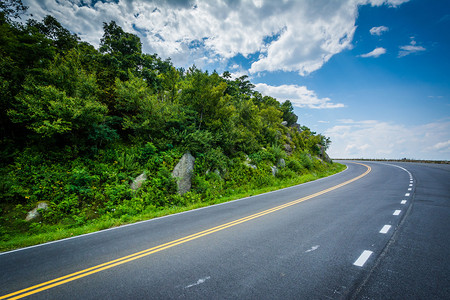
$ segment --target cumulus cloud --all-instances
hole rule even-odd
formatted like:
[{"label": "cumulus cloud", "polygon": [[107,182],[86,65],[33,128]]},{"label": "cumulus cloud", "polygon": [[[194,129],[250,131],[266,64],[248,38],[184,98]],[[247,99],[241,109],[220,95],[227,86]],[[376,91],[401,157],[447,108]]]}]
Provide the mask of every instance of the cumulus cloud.
[{"label": "cumulus cloud", "polygon": [[305,86],[291,85],[272,86],[262,83],[258,83],[260,84],[255,84],[255,89],[262,93],[261,94],[270,96],[275,98],[279,101],[282,102],[286,100],[290,100],[294,106],[302,108],[306,107],[315,109],[338,108],[344,107],[344,104],[338,103],[332,103],[330,98],[319,98],[314,91],[308,90]]},{"label": "cumulus cloud", "polygon": [[256,56],[250,68],[250,73],[281,70],[297,72],[301,75],[306,75],[319,69],[334,55],[352,47],[351,43],[356,28],[355,23],[360,5],[381,6],[379,5],[398,6],[408,0],[352,0],[332,1],[328,0],[306,1],[274,1],[270,0],[250,1],[222,1],[218,0],[204,1],[177,0],[165,1],[160,0],[148,1],[141,0],[87,1],[76,0],[66,1],[42,0],[24,0],[24,4],[30,6],[29,11],[37,18],[41,18],[48,14],[52,14],[66,27],[93,45],[98,46],[102,33],[102,23],[114,20],[126,31],[136,34],[142,39],[144,52],[155,53],[164,58],[171,57],[176,65],[186,67],[194,63],[201,67],[205,65],[226,67],[228,60],[239,55],[245,57]]},{"label": "cumulus cloud", "polygon": [[374,57],[376,58],[386,53],[386,49],[382,47],[377,47],[379,48],[376,48],[372,51],[368,53],[360,55],[360,57],[364,57],[365,58],[370,57]]},{"label": "cumulus cloud", "polygon": [[331,157],[340,158],[401,158],[405,157],[410,158],[444,160],[450,160],[450,119],[436,121],[431,123],[409,127],[404,125],[391,122],[383,122],[375,120],[353,121],[355,120],[338,120],[339,124],[332,127],[325,131],[324,135],[331,137],[332,143],[328,152]]},{"label": "cumulus cloud", "polygon": [[374,35],[381,36],[383,32],[385,32],[389,30],[389,28],[385,26],[381,26],[377,27],[374,27],[370,29],[371,36],[372,35]]},{"label": "cumulus cloud", "polygon": [[406,56],[410,54],[419,52],[426,51],[426,48],[419,46],[415,45],[417,44],[415,40],[412,37],[409,45],[402,46],[398,47],[402,50],[399,51],[398,57],[402,57]]}]

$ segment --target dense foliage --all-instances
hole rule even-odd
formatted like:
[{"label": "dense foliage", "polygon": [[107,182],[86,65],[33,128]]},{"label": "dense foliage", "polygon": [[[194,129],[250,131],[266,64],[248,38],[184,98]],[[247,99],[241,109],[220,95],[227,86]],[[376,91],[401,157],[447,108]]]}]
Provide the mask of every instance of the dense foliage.
[{"label": "dense foliage", "polygon": [[[257,92],[245,76],[233,80],[228,72],[221,75],[200,70],[194,66],[187,70],[175,68],[170,60],[163,60],[156,55],[143,54],[139,36],[124,32],[114,21],[103,24],[104,33],[98,50],[65,29],[54,17],[48,16],[41,21],[29,20],[24,24],[12,21],[25,9],[19,0],[2,1],[0,17],[0,200],[1,241],[17,231],[37,232],[45,224],[62,224],[76,226],[105,216],[126,218],[146,211],[212,199],[229,194],[238,189],[242,190],[270,185],[277,181],[330,167],[314,157],[330,143],[325,137],[297,124],[297,117],[289,100],[283,103]],[[176,194],[176,181],[170,174],[178,160],[188,150],[196,157],[195,174],[192,191],[182,196]],[[40,201],[47,201],[51,208],[44,212],[40,223],[24,222],[25,213]],[[149,178],[138,191],[130,190],[131,180],[144,171]],[[277,165],[280,171],[273,177],[271,166]],[[292,153],[286,153],[285,149],[292,149]],[[280,166],[280,158],[286,161]]]}]

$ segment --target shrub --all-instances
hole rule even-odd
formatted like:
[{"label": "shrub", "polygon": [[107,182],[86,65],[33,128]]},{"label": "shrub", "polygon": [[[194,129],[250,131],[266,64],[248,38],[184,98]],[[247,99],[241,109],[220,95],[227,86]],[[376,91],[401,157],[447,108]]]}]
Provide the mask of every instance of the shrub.
[{"label": "shrub", "polygon": [[138,158],[141,164],[144,164],[149,161],[149,159],[156,154],[157,150],[156,146],[152,145],[154,144],[150,142],[147,142],[144,146],[139,149],[139,158]]},{"label": "shrub", "polygon": [[91,186],[93,182],[93,181],[97,179],[96,177],[90,175],[86,168],[82,167],[81,168],[77,167],[73,169],[72,174],[69,179],[68,191],[73,192],[80,194],[84,194],[90,191]]},{"label": "shrub", "polygon": [[300,161],[305,168],[309,170],[311,170],[313,167],[313,162],[312,158],[310,154],[306,152],[302,152],[299,157]]},{"label": "shrub", "polygon": [[263,149],[262,149],[257,152],[249,155],[249,157],[252,161],[254,163],[257,165],[259,165],[264,161],[269,161],[273,163],[277,162],[276,161],[276,158],[273,152]]},{"label": "shrub", "polygon": [[289,159],[286,164],[287,168],[298,174],[302,174],[305,169],[300,161],[294,158],[295,159]]}]

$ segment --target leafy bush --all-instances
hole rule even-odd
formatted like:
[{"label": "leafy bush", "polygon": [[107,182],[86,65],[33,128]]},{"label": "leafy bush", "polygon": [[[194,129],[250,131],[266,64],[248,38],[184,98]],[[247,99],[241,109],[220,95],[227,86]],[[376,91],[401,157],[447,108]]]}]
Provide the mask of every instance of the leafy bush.
[{"label": "leafy bush", "polygon": [[141,164],[145,164],[147,162],[156,154],[157,150],[157,148],[151,142],[147,142],[144,146],[139,149],[139,161]]},{"label": "leafy bush", "polygon": [[71,175],[69,178],[68,191],[70,192],[74,192],[78,194],[85,194],[91,190],[91,186],[93,182],[93,181],[97,179],[96,177],[90,175],[88,171],[84,168],[81,168],[77,167],[72,170]]},{"label": "leafy bush", "polygon": [[225,172],[229,164],[229,158],[225,155],[220,147],[210,149],[204,153],[198,155],[195,162],[195,172],[198,174],[205,174],[208,172],[213,172],[217,170],[222,173]]},{"label": "leafy bush", "polygon": [[276,157],[272,151],[264,150],[266,149],[262,149],[257,152],[249,155],[249,157],[252,161],[254,163],[257,165],[261,164],[264,161],[269,161],[273,163],[277,162],[276,161]]},{"label": "leafy bush", "polygon": [[310,154],[306,152],[302,152],[299,156],[299,159],[301,163],[306,169],[311,170],[313,167],[313,160]]},{"label": "leafy bush", "polygon": [[286,164],[287,168],[297,173],[298,174],[302,174],[305,169],[302,163],[298,160],[294,158],[295,159],[289,159]]}]

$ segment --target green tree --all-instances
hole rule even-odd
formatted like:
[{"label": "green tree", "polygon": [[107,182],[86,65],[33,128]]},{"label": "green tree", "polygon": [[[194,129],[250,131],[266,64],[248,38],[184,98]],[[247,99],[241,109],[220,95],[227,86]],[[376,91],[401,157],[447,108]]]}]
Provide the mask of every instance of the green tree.
[{"label": "green tree", "polygon": [[129,69],[135,73],[141,60],[142,49],[142,45],[138,36],[130,33],[124,32],[122,28],[115,23],[115,21],[111,21],[110,23],[103,23],[104,34],[100,42],[100,52],[104,54],[105,61],[121,79],[127,79],[128,71]]},{"label": "green tree", "polygon": [[125,31],[113,21],[109,23],[103,23],[104,34],[100,42],[100,46],[99,50],[102,55],[98,56],[98,67],[97,74],[98,82],[101,87],[101,101],[107,105],[113,115],[117,114],[114,112],[115,93],[115,80],[118,78],[123,81],[128,80],[129,71],[136,75],[139,71],[142,59],[141,54],[142,47],[139,37],[130,33],[123,32]]},{"label": "green tree", "polygon": [[[2,13],[0,17],[0,85],[1,89],[0,94],[0,135],[7,140],[9,144],[14,143],[19,143],[25,140],[24,128],[13,124],[7,114],[7,111],[13,108],[16,102],[16,95],[23,90],[22,86],[28,74],[32,74],[36,76],[41,75],[44,69],[49,65],[55,54],[55,50],[50,39],[47,38],[41,33],[35,27],[18,23],[10,22],[9,17],[12,13],[15,18],[14,11],[18,14],[21,12],[21,1],[6,1],[1,3],[2,9]],[[7,13],[8,17],[3,18]]]},{"label": "green tree", "polygon": [[44,70],[42,78],[29,76],[22,92],[16,97],[16,104],[13,109],[9,110],[8,114],[13,122],[23,124],[29,129],[44,138],[68,137],[72,142],[81,143],[87,143],[87,136],[92,128],[106,121],[107,107],[97,101],[97,87],[95,76],[87,74],[80,66],[79,55],[76,50],[70,50],[64,58],[58,55],[48,69]]},{"label": "green tree", "polygon": [[295,115],[294,110],[292,103],[288,100],[287,100],[281,104],[280,108],[283,114],[283,120],[287,122],[287,126],[291,126],[295,124],[299,118]]},{"label": "green tree", "polygon": [[122,129],[143,140],[148,140],[159,139],[165,136],[168,130],[167,126],[176,120],[181,116],[180,107],[175,103],[162,101],[158,100],[158,96],[152,93],[152,89],[148,87],[145,80],[130,73],[129,75],[130,79],[126,81],[116,80],[115,94],[117,95],[115,109],[122,118]]},{"label": "green tree", "polygon": [[61,25],[53,16],[47,15],[42,22],[38,22],[32,19],[28,21],[28,26],[34,27],[42,34],[47,38],[51,40],[54,47],[58,53],[63,53],[71,49],[75,48],[78,44],[80,39],[77,35],[72,33]]},{"label": "green tree", "polygon": [[28,7],[24,5],[23,4],[22,0],[4,0],[0,2],[0,24],[11,21],[11,18],[20,18],[21,15],[26,11]]}]

